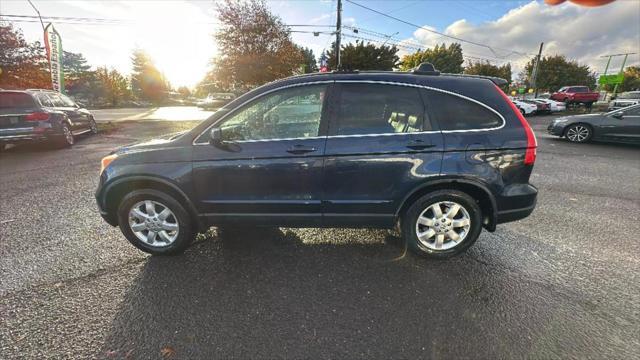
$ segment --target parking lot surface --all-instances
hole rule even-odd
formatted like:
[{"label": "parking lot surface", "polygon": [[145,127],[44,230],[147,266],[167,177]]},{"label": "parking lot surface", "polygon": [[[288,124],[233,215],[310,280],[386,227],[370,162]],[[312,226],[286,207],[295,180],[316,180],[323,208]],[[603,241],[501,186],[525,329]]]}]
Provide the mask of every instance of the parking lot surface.
[{"label": "parking lot surface", "polygon": [[277,231],[253,231],[240,238],[219,239],[213,229],[182,256],[152,258],[132,247],[118,231],[101,221],[94,200],[100,158],[119,145],[193,126],[194,122],[126,121],[96,136],[81,138],[72,149],[58,150],[27,146],[12,148],[0,155],[0,349],[1,358],[273,358],[277,357],[402,358],[637,358],[640,348],[640,147],[606,144],[571,144],[544,133],[552,116],[530,117],[539,141],[538,157],[531,182],[540,189],[536,211],[526,220],[499,226],[495,233],[484,232],[468,252],[450,260],[433,261],[406,254],[398,238],[388,231],[336,229],[281,229]]}]

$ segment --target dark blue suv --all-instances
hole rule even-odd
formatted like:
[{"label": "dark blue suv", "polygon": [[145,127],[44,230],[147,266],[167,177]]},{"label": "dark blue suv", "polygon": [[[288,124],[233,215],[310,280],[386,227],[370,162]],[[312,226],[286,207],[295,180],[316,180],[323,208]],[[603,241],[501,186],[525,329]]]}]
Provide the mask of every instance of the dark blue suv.
[{"label": "dark blue suv", "polygon": [[447,257],[465,250],[474,243],[483,228],[494,232],[497,224],[520,219],[529,215],[535,208],[537,189],[528,183],[536,155],[536,140],[528,123],[500,89],[503,79],[440,74],[426,63],[412,72],[360,72],[315,74],[292,77],[262,86],[234,100],[195,128],[185,133],[122,148],[103,159],[100,181],[96,196],[101,214],[108,223],[119,227],[133,245],[151,254],[172,254],[186,249],[197,233],[215,225],[223,230],[264,226],[309,227],[351,227],[400,228],[408,247],[417,253],[433,257]]}]

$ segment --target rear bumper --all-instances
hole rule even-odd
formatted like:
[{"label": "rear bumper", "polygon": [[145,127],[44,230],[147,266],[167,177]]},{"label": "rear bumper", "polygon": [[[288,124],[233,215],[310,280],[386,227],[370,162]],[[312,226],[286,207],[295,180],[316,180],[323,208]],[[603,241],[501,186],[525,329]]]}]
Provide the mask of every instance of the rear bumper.
[{"label": "rear bumper", "polygon": [[0,142],[5,143],[14,143],[34,141],[41,141],[49,139],[52,136],[58,135],[52,128],[38,127],[24,127],[22,128],[8,128],[0,129]]},{"label": "rear bumper", "polygon": [[519,184],[507,187],[500,197],[496,219],[497,224],[520,220],[530,215],[536,207],[538,189],[531,184]]}]

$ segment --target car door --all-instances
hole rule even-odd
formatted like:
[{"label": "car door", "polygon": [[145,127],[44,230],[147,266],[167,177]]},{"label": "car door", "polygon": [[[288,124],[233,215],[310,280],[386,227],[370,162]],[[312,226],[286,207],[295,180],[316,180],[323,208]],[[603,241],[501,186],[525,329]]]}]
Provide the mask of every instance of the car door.
[{"label": "car door", "polygon": [[427,178],[439,175],[442,156],[442,134],[434,129],[425,114],[425,109],[418,87],[360,82],[336,83],[336,116],[330,121],[325,157],[323,210],[325,225],[374,226],[392,226],[396,211],[407,194]]},{"label": "car door", "polygon": [[199,212],[204,213],[214,224],[246,222],[283,225],[319,225],[321,220],[321,206],[323,157],[326,140],[326,104],[329,100],[329,84],[316,84],[310,85],[292,86],[269,92],[256,98],[232,111],[213,126],[221,131],[222,144],[212,145],[208,142],[209,136],[207,131],[195,141],[193,155],[193,177]]},{"label": "car door", "polygon": [[69,117],[72,125],[72,130],[74,133],[83,131],[89,128],[89,119],[86,113],[81,112],[77,105],[70,99],[62,94],[51,92],[47,94],[56,111],[57,110],[62,111]]},{"label": "car door", "polygon": [[[640,142],[640,106],[633,106],[633,107],[620,110],[612,114],[605,117],[600,125],[600,133],[598,137],[604,140],[632,142]],[[598,135],[598,130],[596,130],[596,135]]]}]

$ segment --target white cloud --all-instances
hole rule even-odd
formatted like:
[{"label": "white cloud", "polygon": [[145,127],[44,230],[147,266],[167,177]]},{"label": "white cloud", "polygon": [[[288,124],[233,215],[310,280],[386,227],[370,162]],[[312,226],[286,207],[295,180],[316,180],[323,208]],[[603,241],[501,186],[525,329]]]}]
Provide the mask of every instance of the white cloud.
[{"label": "white cloud", "polygon": [[[540,42],[544,42],[543,55],[563,54],[570,58],[589,65],[595,71],[603,71],[607,60],[601,55],[629,52],[640,53],[640,1],[631,0],[627,1],[617,1],[609,5],[595,8],[580,7],[569,3],[559,6],[550,6],[534,1],[513,9],[497,20],[475,25],[464,19],[457,20],[448,26],[443,32],[448,35],[479,43],[490,45],[493,50],[462,42],[463,49],[466,55],[486,57],[498,63],[503,62],[499,58],[510,60],[515,73],[519,72],[531,57],[517,54],[508,54],[513,51],[530,54],[537,53]],[[426,48],[442,42],[449,43],[456,41],[419,28],[408,41],[420,44]],[[629,56],[627,64],[640,64],[640,54]],[[615,61],[619,68],[622,59],[618,57]]]}]

